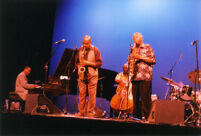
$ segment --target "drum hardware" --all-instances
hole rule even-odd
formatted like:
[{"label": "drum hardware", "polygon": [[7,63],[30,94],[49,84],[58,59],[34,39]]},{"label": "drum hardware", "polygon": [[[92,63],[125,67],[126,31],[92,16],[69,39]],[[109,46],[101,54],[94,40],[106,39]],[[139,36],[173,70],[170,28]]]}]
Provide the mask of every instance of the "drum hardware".
[{"label": "drum hardware", "polygon": [[160,78],[167,82],[168,87],[166,92],[165,99],[167,99],[167,96],[170,89],[170,94],[169,98],[172,100],[177,100],[178,99],[180,95],[180,91],[178,90],[180,90],[182,86],[180,84],[169,78],[163,77]]},{"label": "drum hardware", "polygon": [[[193,92],[191,87],[190,91],[184,90],[185,93],[191,96],[193,105],[192,106],[193,110],[191,111],[193,111],[191,115],[183,122],[185,123],[192,123],[197,126],[200,126],[201,117],[200,113],[201,115],[200,109],[201,111],[201,93],[199,84],[201,83],[201,78],[199,78],[198,77],[199,74],[199,77],[201,77],[201,70],[198,71],[196,68],[194,71],[189,72],[187,76],[189,80],[190,81],[195,84],[195,90],[194,88],[195,92],[194,90]],[[196,85],[198,85],[198,89],[196,92]]]},{"label": "drum hardware", "polygon": [[[201,108],[199,104],[191,102],[186,103],[188,104],[187,106],[189,107],[185,107],[185,111],[186,113],[184,114],[188,114],[190,115],[186,115],[186,118],[184,122],[182,123],[185,124],[187,125],[188,124],[197,125],[195,126],[200,126],[200,122],[201,124],[200,120],[201,120],[200,116],[200,112]],[[191,113],[190,114],[186,112],[189,112],[190,109]]]},{"label": "drum hardware", "polygon": [[[176,100],[186,102],[184,103],[188,106],[185,106],[185,111],[187,115],[185,115],[185,122],[184,120],[183,124],[191,124],[193,123],[197,125],[198,126],[200,125],[200,121],[201,99],[201,92],[197,93],[199,92],[194,93],[192,90],[194,89],[188,85],[181,86],[180,84],[171,79],[165,77],[161,77],[161,79],[165,80],[167,83],[167,85],[169,85],[167,89],[165,99],[167,98],[168,92],[170,89],[169,96],[170,100]],[[199,99],[195,101],[195,98],[199,98]]]},{"label": "drum hardware", "polygon": [[[192,117],[196,118],[195,119],[194,121],[196,126],[199,126],[200,124],[200,119],[201,121],[200,116],[201,118],[200,113],[200,105],[201,104],[197,103],[197,96],[196,96],[199,91],[200,91],[201,75],[200,76],[201,70],[199,70],[198,57],[198,42],[200,41],[196,40],[192,42],[192,46],[195,46],[196,56],[196,69],[188,74],[188,79],[195,84],[194,88],[195,92],[194,104],[193,107],[194,105],[195,112],[192,113]],[[197,86],[198,84],[198,92],[197,89],[196,88],[196,84]]]}]

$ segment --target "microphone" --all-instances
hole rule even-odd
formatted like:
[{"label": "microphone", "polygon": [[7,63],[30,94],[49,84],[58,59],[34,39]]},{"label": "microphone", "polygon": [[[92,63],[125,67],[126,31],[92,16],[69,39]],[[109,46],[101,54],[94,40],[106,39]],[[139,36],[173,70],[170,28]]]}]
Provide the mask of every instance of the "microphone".
[{"label": "microphone", "polygon": [[133,45],[131,43],[130,45],[130,53],[132,53],[132,49]]},{"label": "microphone", "polygon": [[196,44],[198,40],[196,40],[190,43],[192,44],[190,45],[194,46],[195,44],[195,42]]},{"label": "microphone", "polygon": [[183,54],[181,52],[180,57],[181,63],[183,59]]},{"label": "microphone", "polygon": [[55,42],[55,44],[65,42],[65,39],[62,39],[62,40]]}]

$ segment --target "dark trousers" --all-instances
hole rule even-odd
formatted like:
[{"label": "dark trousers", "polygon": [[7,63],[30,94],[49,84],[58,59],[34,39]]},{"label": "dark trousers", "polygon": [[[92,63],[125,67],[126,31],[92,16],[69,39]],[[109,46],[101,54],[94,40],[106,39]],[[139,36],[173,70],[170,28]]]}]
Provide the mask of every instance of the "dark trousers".
[{"label": "dark trousers", "polygon": [[[148,118],[151,106],[151,102],[152,86],[152,81],[133,81],[132,83],[132,87],[133,99],[134,109],[133,113],[135,117],[141,118],[143,115],[146,119]],[[141,99],[141,103],[140,101]]]}]

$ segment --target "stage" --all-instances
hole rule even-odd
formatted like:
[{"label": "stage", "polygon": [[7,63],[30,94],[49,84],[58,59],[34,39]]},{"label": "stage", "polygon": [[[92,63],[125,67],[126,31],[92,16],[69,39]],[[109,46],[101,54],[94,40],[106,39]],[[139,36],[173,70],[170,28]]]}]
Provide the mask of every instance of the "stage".
[{"label": "stage", "polygon": [[80,117],[73,114],[48,114],[40,113],[33,115],[21,113],[9,113],[3,112],[5,113],[1,113],[1,134],[4,135],[62,135],[66,135],[79,134],[77,135],[86,134],[114,134],[121,135],[119,134],[128,135],[135,135],[133,134],[142,135],[154,135],[158,134],[159,135],[163,134],[168,135],[201,135],[201,127],[186,126],[181,124],[174,125],[164,124],[156,124],[130,118],[126,119],[120,118],[121,119],[113,118],[107,118],[109,117],[102,118],[98,118]]}]

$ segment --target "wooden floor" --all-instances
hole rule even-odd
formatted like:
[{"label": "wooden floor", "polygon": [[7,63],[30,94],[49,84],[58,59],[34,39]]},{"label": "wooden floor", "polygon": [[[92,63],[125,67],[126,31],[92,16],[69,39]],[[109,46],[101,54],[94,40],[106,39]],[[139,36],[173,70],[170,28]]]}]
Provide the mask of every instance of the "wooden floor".
[{"label": "wooden floor", "polygon": [[181,124],[176,125],[160,124],[155,124],[139,120],[128,118],[130,119],[126,119],[120,118],[121,119],[107,118],[96,118],[82,117],[76,116],[72,114],[61,114],[57,115],[49,114],[38,114],[34,115],[18,113],[1,113],[1,135],[72,135],[77,134],[75,135],[90,134],[97,134],[101,135],[105,134],[126,135],[164,135],[162,134],[169,135],[201,135],[201,127],[186,126]]}]

